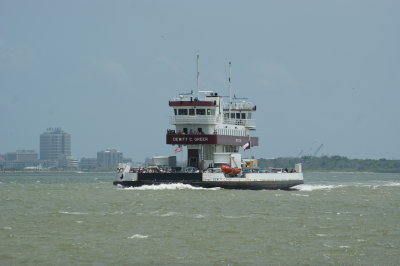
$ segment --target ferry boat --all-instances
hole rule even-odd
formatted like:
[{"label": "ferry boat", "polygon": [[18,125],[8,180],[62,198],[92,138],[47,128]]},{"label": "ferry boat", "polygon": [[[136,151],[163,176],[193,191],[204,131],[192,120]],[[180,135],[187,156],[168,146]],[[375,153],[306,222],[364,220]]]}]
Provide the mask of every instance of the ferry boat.
[{"label": "ferry boat", "polygon": [[187,168],[183,170],[164,169],[157,166],[140,169],[132,168],[130,164],[120,164],[117,169],[116,179],[113,184],[125,187],[133,187],[145,185],[153,185],[169,183],[181,183],[208,188],[217,187],[228,189],[287,189],[303,183],[302,164],[296,164],[292,170],[274,169],[261,169],[255,168],[257,160],[242,158],[241,151],[259,146],[259,138],[252,135],[256,128],[254,113],[257,108],[253,103],[244,98],[232,97],[231,79],[229,73],[229,98],[225,103],[226,98],[213,91],[199,91],[199,73],[197,70],[197,91],[186,94],[181,94],[168,102],[174,114],[170,117],[170,124],[176,128],[167,130],[166,137],[166,144],[177,145],[176,152],[187,148]]}]

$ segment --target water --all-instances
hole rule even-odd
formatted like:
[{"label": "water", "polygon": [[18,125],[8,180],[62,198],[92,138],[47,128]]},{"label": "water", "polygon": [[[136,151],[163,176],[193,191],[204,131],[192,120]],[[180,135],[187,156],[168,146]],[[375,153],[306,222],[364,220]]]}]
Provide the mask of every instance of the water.
[{"label": "water", "polygon": [[168,185],[129,189],[122,189],[112,185],[112,174],[98,173],[0,173],[0,265],[31,265],[84,264],[109,265],[126,264],[189,265],[264,265],[269,264],[294,265],[397,265],[400,260],[400,174],[344,173],[305,173],[306,184],[298,186],[295,191],[251,191],[212,189],[201,189],[183,185]]}]

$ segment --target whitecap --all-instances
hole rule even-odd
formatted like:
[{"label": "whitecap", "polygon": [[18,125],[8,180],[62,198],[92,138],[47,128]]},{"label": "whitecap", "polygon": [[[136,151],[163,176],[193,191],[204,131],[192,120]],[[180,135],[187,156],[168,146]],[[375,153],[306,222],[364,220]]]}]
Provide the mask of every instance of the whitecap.
[{"label": "whitecap", "polygon": [[340,248],[350,248],[350,246],[342,245],[344,246],[340,246]]},{"label": "whitecap", "polygon": [[197,219],[201,219],[206,217],[205,216],[200,214],[195,214],[193,217]]},{"label": "whitecap", "polygon": [[159,216],[163,217],[174,216],[178,214],[175,212],[167,212],[167,213],[159,215]]},{"label": "whitecap", "polygon": [[132,239],[145,239],[149,237],[149,235],[146,235],[137,234],[133,235],[127,238]]},{"label": "whitecap", "polygon": [[221,188],[208,188],[196,187],[188,184],[176,183],[171,183],[173,184],[169,184],[149,185],[145,185],[137,187],[133,187],[125,188],[127,190],[181,190],[185,189],[192,190],[218,190]]},{"label": "whitecap", "polygon": [[12,227],[8,226],[3,227],[4,230],[12,230]]},{"label": "whitecap", "polygon": [[230,219],[237,219],[246,218],[250,218],[251,216],[244,215],[240,215],[238,216],[222,216],[222,217]]},{"label": "whitecap", "polygon": [[303,184],[292,187],[292,189],[300,191],[306,191],[323,190],[328,190],[336,188],[343,187],[343,185],[319,185],[313,184],[315,185],[309,184]]},{"label": "whitecap", "polygon": [[292,196],[298,196],[301,197],[299,196],[304,197],[309,197],[309,195],[305,194],[292,194]]},{"label": "whitecap", "polygon": [[72,212],[62,211],[57,212],[60,214],[78,215],[87,215],[90,213],[76,212]]},{"label": "whitecap", "polygon": [[400,186],[400,182],[388,182],[390,183],[384,184],[381,186],[395,187]]}]

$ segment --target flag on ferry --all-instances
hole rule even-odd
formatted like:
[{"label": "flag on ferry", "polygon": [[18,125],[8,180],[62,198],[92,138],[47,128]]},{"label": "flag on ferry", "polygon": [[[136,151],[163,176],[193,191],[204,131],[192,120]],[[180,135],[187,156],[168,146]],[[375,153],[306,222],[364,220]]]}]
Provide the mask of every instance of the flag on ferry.
[{"label": "flag on ferry", "polygon": [[251,145],[250,146],[250,141],[248,142],[244,145],[242,146],[244,150],[246,150],[250,149]]},{"label": "flag on ferry", "polygon": [[181,152],[182,150],[182,148],[181,147],[177,147],[175,150],[175,152]]}]

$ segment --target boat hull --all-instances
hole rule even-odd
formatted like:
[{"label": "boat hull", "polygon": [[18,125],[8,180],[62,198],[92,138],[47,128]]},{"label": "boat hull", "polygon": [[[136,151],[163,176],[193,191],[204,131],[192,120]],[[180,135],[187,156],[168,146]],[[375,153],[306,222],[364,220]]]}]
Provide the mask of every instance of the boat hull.
[{"label": "boat hull", "polygon": [[201,173],[140,173],[134,175],[134,180],[118,180],[114,181],[114,185],[120,185],[124,187],[136,187],[146,185],[173,184],[174,183],[188,184],[197,187],[212,188],[218,187],[226,189],[248,189],[252,190],[275,189],[287,190],[296,185],[303,184],[303,179],[302,174],[282,174],[277,176],[271,174],[257,175],[258,179],[256,179],[250,175],[247,177],[226,178],[220,174],[211,174],[204,175]]}]

